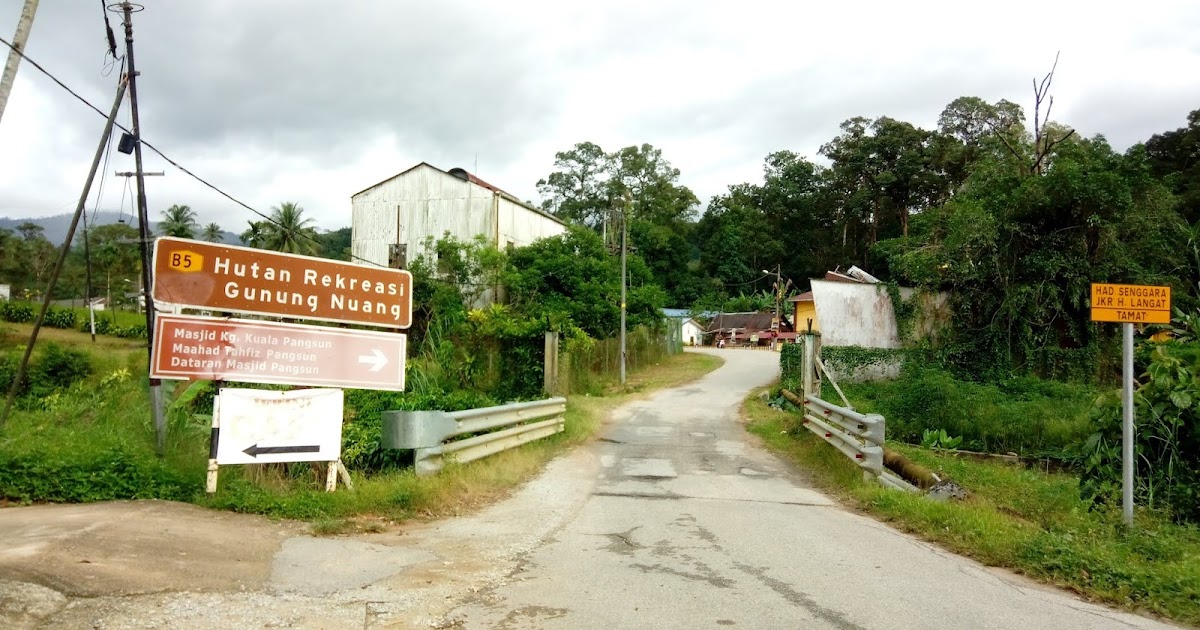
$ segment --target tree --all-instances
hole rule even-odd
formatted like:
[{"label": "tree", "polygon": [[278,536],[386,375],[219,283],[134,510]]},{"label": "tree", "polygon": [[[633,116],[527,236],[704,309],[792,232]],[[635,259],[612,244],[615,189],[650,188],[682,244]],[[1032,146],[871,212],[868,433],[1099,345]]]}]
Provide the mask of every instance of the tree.
[{"label": "tree", "polygon": [[211,223],[204,227],[201,237],[204,241],[216,243],[222,242],[224,238],[223,233],[219,225],[215,223]]},{"label": "tree", "polygon": [[44,228],[40,225],[27,221],[17,225],[17,230],[25,241],[32,241],[44,236]]},{"label": "tree", "polygon": [[605,235],[604,245],[612,252],[619,252],[622,222],[627,221],[630,235],[629,244],[650,267],[659,284],[666,289],[672,302],[677,305],[688,305],[698,296],[698,284],[686,271],[693,260],[693,248],[689,240],[694,224],[698,200],[692,191],[679,183],[680,172],[667,161],[660,150],[648,144],[629,146],[608,154],[600,146],[590,142],[582,142],[568,151],[556,153],[555,171],[538,183],[539,194],[543,197],[542,207],[557,216]]},{"label": "tree", "polygon": [[1187,118],[1187,126],[1153,136],[1143,144],[1153,176],[1160,179],[1177,195],[1179,203],[1179,211],[1190,224],[1200,221],[1200,109],[1191,111]]},{"label": "tree", "polygon": [[239,234],[239,238],[243,245],[256,248],[264,248],[266,242],[269,222],[263,221],[247,221],[248,225],[248,229]]},{"label": "tree", "polygon": [[[593,338],[610,338],[619,332],[620,261],[607,251],[599,235],[583,227],[573,227],[566,234],[539,240],[528,246],[516,249],[509,255],[510,269],[504,279],[510,302],[515,308],[535,318],[568,319]],[[635,255],[628,259],[629,284],[627,316],[630,328],[640,325],[657,327],[662,319],[660,309],[665,305],[666,295],[654,282],[649,270],[640,258]]]},{"label": "tree", "polygon": [[[282,252],[306,255],[315,255],[320,251],[320,246],[312,219],[303,217],[304,209],[293,202],[284,202],[273,208],[269,220],[259,227],[263,233],[260,247]],[[254,229],[253,222],[250,229]]]},{"label": "tree", "polygon": [[198,226],[196,213],[188,205],[171,205],[167,210],[162,212],[163,219],[158,226],[161,233],[166,236],[191,239],[195,238],[196,231]]},{"label": "tree", "polygon": [[317,236],[321,244],[321,250],[324,256],[337,260],[350,261],[352,258],[351,254],[352,240],[352,230],[349,226],[337,230],[327,231]]},{"label": "tree", "polygon": [[595,228],[600,226],[609,212],[611,203],[606,186],[610,175],[608,169],[608,156],[600,146],[590,142],[580,142],[570,150],[555,153],[554,172],[537,182],[538,193],[543,199],[541,207],[548,212],[562,219]]}]

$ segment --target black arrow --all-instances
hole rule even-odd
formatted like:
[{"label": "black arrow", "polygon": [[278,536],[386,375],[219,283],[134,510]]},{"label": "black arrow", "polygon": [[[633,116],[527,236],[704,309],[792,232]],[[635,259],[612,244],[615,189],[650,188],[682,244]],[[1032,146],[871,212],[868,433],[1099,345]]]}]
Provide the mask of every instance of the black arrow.
[{"label": "black arrow", "polygon": [[275,454],[298,453],[312,453],[319,452],[320,448],[319,445],[289,446],[283,446],[261,447],[256,444],[242,451],[246,454],[255,457],[260,454]]}]

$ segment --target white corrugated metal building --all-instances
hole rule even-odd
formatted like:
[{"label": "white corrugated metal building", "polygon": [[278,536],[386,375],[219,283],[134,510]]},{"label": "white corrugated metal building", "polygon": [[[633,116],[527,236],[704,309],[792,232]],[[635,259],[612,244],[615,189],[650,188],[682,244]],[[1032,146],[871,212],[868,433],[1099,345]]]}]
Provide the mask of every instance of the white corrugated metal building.
[{"label": "white corrugated metal building", "polygon": [[483,234],[498,248],[527,245],[541,238],[563,234],[568,229],[562,221],[459,168],[446,171],[422,162],[352,196],[352,252],[354,256],[381,265],[406,267],[424,253],[424,242],[428,236],[436,240],[448,232],[463,242]]}]

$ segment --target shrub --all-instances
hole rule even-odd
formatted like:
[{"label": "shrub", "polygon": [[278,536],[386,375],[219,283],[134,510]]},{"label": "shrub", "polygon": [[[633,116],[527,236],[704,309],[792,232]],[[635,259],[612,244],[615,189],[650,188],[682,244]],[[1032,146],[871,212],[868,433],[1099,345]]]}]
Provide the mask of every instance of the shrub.
[{"label": "shrub", "polygon": [[63,347],[52,343],[47,343],[37,361],[33,362],[29,370],[29,383],[30,393],[36,396],[46,395],[56,390],[66,388],[90,375],[93,369],[91,356],[86,352]]},{"label": "shrub", "polygon": [[81,502],[157,498],[169,500],[190,500],[201,486],[199,480],[191,479],[149,454],[134,454],[118,448],[108,448],[95,453],[47,445],[21,452],[14,452],[10,449],[0,449],[0,498],[23,502]]},{"label": "shrub", "polygon": [[[47,343],[32,356],[22,386],[18,391],[19,395],[29,394],[35,397],[43,397],[60,390],[65,389],[89,376],[94,370],[91,355],[85,352],[63,347],[53,343]],[[18,372],[23,350],[18,349],[4,355],[0,360],[0,387],[6,394]]]},{"label": "shrub", "polygon": [[928,368],[909,360],[896,380],[847,385],[845,389],[850,399],[870,405],[871,410],[885,415],[888,439],[914,444],[921,443],[926,431],[945,431],[950,438],[961,437],[964,449],[996,453],[1014,452],[1029,456],[1074,457],[1091,430],[1087,415],[1097,392],[1090,387],[1025,377],[989,384],[960,380],[944,369]]},{"label": "shrub", "polygon": [[70,329],[76,326],[77,313],[74,310],[51,307],[47,312],[44,322],[46,326],[63,329]]},{"label": "shrub", "polygon": [[9,301],[5,301],[0,309],[0,315],[6,321],[16,323],[25,323],[32,322],[35,317],[35,313],[31,304]]},{"label": "shrub", "polygon": [[[1200,373],[1194,345],[1164,344],[1153,351],[1148,368],[1135,395],[1135,499],[1139,505],[1167,510],[1176,520],[1200,522]],[[1096,431],[1087,442],[1080,485],[1082,495],[1096,505],[1119,504],[1121,485],[1122,408],[1120,396],[1112,392],[1098,399],[1092,417]]]}]

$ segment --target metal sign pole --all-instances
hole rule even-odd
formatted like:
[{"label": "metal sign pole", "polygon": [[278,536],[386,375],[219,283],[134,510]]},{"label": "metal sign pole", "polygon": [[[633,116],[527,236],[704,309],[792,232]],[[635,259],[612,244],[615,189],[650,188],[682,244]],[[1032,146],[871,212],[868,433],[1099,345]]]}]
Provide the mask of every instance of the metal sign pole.
[{"label": "metal sign pole", "polygon": [[1123,448],[1122,452],[1123,474],[1123,520],[1128,527],[1133,525],[1134,446],[1133,353],[1134,324],[1130,323],[1123,323],[1123,390],[1122,394],[1123,414]]}]

